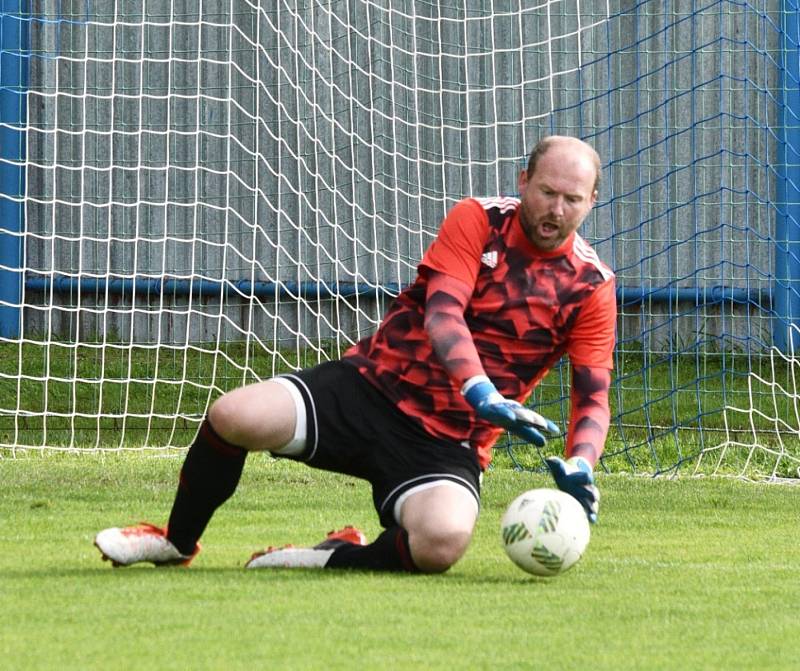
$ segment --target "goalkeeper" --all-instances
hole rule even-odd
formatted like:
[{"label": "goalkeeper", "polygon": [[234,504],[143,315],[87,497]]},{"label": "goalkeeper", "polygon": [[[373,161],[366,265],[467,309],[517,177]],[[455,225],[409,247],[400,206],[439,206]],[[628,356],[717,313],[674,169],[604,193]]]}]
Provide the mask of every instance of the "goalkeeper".
[{"label": "goalkeeper", "polygon": [[248,452],[259,451],[368,480],[383,531],[370,544],[357,528],[343,527],[312,548],[270,548],[252,555],[247,567],[321,567],[441,573],[458,561],[467,549],[479,512],[481,478],[490,461],[492,446],[505,430],[540,447],[559,428],[522,404],[549,370],[566,352],[572,367],[571,410],[564,459],[552,456],[547,461],[557,486],[576,497],[593,523],[598,515],[598,495],[592,471],[602,452],[609,425],[608,395],[616,319],[614,275],[576,231],[596,202],[601,160],[589,145],[575,138],[551,135],[536,145],[518,179],[519,197],[466,198],[451,208],[419,266],[417,279],[392,303],[376,333],[353,346],[341,359],[234,390],[214,401],[181,467],[176,496],[165,528],[147,524],[102,530],[95,538],[96,547],[116,566],[144,562],[187,565],[200,550],[199,540],[216,509],[235,492]]}]

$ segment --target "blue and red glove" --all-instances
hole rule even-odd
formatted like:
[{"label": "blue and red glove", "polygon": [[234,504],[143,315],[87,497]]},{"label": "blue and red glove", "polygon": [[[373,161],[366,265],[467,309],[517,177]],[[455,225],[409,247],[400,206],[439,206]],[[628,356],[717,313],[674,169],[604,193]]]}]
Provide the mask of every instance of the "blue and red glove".
[{"label": "blue and red glove", "polygon": [[599,489],[595,486],[592,465],[583,457],[577,456],[564,460],[556,455],[545,460],[559,489],[573,496],[583,507],[590,522],[594,524],[597,520],[599,509]]},{"label": "blue and red glove", "polygon": [[541,432],[544,431],[555,434],[561,433],[556,424],[514,400],[507,399],[500,394],[493,383],[484,375],[471,377],[463,386],[461,392],[464,396],[466,401],[474,408],[479,417],[493,424],[504,428],[528,442],[540,447],[547,442]]}]

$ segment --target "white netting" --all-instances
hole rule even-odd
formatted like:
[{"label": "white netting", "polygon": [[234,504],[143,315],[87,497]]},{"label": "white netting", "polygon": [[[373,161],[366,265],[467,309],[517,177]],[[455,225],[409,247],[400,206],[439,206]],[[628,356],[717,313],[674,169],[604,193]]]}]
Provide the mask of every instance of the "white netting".
[{"label": "white netting", "polygon": [[29,89],[24,130],[27,138],[21,339],[13,345],[15,363],[2,374],[16,389],[9,445],[82,447],[183,444],[213,393],[273,372],[336,355],[377,325],[387,300],[414,277],[415,267],[447,207],[464,195],[508,190],[567,81],[580,71],[583,44],[607,17],[605,5],[589,13],[545,3],[528,8],[482,5],[469,10],[426,3],[264,3],[175,0],[127,5],[116,3],[43,3],[40,14],[22,17],[30,36]]},{"label": "white netting", "polygon": [[[778,267],[797,221],[775,202],[782,179],[780,153],[793,140],[777,137],[786,73],[775,54],[794,43],[778,0],[754,6],[731,2],[679,9],[650,0],[625,8],[599,0],[440,2],[249,2],[245,0],[149,0],[139,3],[49,0],[4,15],[0,181],[0,441],[5,446],[55,449],[186,446],[211,398],[225,389],[334,356],[374,329],[392,296],[413,279],[417,263],[449,206],[465,195],[514,194],[517,177],[534,142],[553,131],[585,137],[605,161],[600,201],[583,231],[619,276],[620,321],[607,468],[672,473],[686,465],[715,472],[783,474],[793,469],[797,426],[793,362],[773,340],[781,288],[795,286]],[[542,412],[566,424],[569,375],[561,368],[535,395]]]}]

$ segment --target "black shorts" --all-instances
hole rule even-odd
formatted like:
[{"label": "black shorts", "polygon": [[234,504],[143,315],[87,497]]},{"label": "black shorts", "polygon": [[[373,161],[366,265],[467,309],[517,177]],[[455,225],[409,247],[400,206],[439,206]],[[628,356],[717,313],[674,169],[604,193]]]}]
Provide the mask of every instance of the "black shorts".
[{"label": "black shorts", "polygon": [[279,376],[293,383],[300,393],[305,405],[307,420],[306,448],[301,455],[283,457],[303,462],[313,467],[358,477],[371,483],[374,503],[382,525],[388,528],[396,523],[394,509],[398,498],[408,491],[434,482],[447,481],[464,487],[472,494],[479,507],[481,470],[474,451],[455,442],[439,439],[426,432],[421,425],[401,412],[352,365],[343,361],[331,361],[302,371]]}]

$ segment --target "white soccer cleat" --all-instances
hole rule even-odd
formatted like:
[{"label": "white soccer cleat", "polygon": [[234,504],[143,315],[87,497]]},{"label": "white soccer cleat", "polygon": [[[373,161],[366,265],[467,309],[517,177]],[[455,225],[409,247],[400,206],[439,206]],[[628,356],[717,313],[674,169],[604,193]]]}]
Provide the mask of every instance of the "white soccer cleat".
[{"label": "white soccer cleat", "polygon": [[119,528],[109,528],[97,533],[94,544],[100,552],[104,561],[110,561],[114,567],[127,566],[141,562],[148,562],[160,566],[188,566],[200,550],[200,544],[196,545],[195,550],[189,555],[182,554],[166,537],[166,529],[147,523],[141,523],[134,526]]},{"label": "white soccer cleat", "polygon": [[263,551],[254,553],[249,561],[245,564],[245,568],[323,568],[336,548],[343,544],[366,545],[366,537],[361,531],[351,526],[347,526],[340,530],[329,532],[325,540],[311,548],[299,548],[289,545],[282,547],[270,547]]},{"label": "white soccer cleat", "polygon": [[251,558],[246,564],[244,568],[321,568],[325,566],[329,558],[333,553],[334,549],[297,548],[290,546],[280,548],[270,547],[261,552],[254,553]]}]

